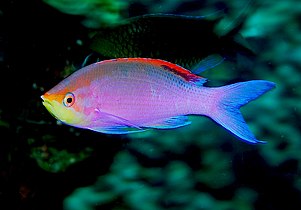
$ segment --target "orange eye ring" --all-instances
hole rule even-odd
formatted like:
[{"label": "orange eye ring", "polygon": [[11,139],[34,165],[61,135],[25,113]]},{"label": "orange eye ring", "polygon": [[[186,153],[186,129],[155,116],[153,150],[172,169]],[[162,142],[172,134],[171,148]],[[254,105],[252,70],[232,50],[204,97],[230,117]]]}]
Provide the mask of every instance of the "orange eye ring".
[{"label": "orange eye ring", "polygon": [[65,96],[63,100],[63,104],[67,107],[71,107],[75,102],[75,97],[73,93],[68,92]]}]

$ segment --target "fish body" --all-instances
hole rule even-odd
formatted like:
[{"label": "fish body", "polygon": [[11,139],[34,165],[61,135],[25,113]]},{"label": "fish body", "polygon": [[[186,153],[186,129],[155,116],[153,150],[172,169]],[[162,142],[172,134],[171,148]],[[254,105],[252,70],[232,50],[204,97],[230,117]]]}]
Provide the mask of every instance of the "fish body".
[{"label": "fish body", "polygon": [[243,140],[252,143],[260,142],[250,131],[239,110],[241,106],[258,97],[275,86],[272,82],[258,80],[238,83],[221,87],[204,87],[206,79],[191,72],[177,65],[163,60],[142,58],[122,58],[118,59],[108,60],[92,64],[81,69],[72,74],[42,96],[44,106],[60,121],[73,126],[110,134],[124,134],[143,131],[150,128],[165,129],[177,128],[191,123],[186,115],[202,115],[210,117],[219,124]]},{"label": "fish body", "polygon": [[209,20],[203,17],[165,14],[149,14],[130,18],[122,23],[115,26],[103,27],[97,30],[91,40],[90,47],[92,50],[100,54],[106,58],[119,58],[140,57],[162,59],[180,65],[185,68],[191,69],[203,59],[212,54],[219,54],[230,60],[236,59],[237,54],[245,55],[249,58],[254,56],[253,51],[248,47],[246,42],[238,32],[241,25],[238,24],[234,29],[223,35],[220,35],[215,32],[215,27],[219,19],[213,20]]}]

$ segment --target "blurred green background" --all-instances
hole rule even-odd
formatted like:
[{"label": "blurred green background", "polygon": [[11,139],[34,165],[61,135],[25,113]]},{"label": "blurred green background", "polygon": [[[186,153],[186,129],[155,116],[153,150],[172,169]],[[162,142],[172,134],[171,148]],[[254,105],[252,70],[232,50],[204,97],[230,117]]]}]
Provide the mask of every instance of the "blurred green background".
[{"label": "blurred green background", "polygon": [[[172,209],[177,210],[299,210],[301,205],[301,126],[300,122],[301,76],[301,3],[297,0],[282,0],[278,1],[266,0],[224,1],[212,0],[166,1],[144,0],[127,1],[75,0],[34,0],[28,1],[14,0],[0,2],[0,91],[1,95],[0,112],[0,209],[89,210],[97,209],[132,210]],[[241,109],[246,120],[257,138],[269,142],[262,145],[250,145],[240,141],[209,119],[202,117],[194,117],[192,126],[171,130],[153,131],[127,136],[106,135],[63,125],[55,120],[42,105],[40,95],[52,87],[73,71],[80,68],[85,58],[91,51],[87,45],[91,32],[99,27],[117,24],[126,18],[144,14],[163,13],[212,16],[219,11],[225,15],[219,27],[223,28],[235,23],[242,14],[246,16],[240,31],[256,52],[256,57],[250,66],[244,67],[244,60],[238,60],[240,68],[229,68],[222,64],[215,69],[207,71],[203,75],[218,84],[224,84],[230,81],[245,81],[255,79],[271,80],[277,84],[277,88]]]}]

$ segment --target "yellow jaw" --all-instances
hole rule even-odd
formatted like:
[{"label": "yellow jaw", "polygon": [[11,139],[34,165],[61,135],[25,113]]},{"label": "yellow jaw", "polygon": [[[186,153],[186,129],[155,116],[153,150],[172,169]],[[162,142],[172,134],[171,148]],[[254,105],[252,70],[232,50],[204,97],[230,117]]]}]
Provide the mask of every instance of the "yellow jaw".
[{"label": "yellow jaw", "polygon": [[52,115],[57,119],[67,124],[78,126],[82,124],[84,120],[84,118],[83,114],[80,113],[75,111],[74,108],[70,107],[67,107],[62,103],[57,102],[59,101],[47,99],[44,95],[40,97],[43,99],[43,102],[42,102],[45,107],[50,113]]}]

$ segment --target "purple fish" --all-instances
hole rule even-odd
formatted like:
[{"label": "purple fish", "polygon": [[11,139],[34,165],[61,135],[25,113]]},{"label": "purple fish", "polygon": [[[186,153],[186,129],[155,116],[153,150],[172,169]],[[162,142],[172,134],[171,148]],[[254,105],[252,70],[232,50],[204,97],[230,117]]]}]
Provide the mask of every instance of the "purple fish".
[{"label": "purple fish", "polygon": [[240,112],[239,108],[275,87],[274,83],[268,81],[258,80],[237,83],[220,87],[204,87],[205,79],[177,65],[162,60],[142,58],[121,58],[119,59],[108,60],[92,64],[81,69],[72,74],[42,96],[43,104],[49,112],[59,120],[70,125],[109,134],[124,134],[143,131],[150,128],[161,129],[170,129],[185,126],[191,123],[186,115],[203,115],[209,117],[241,139],[250,143],[257,143],[262,141],[257,140],[248,127]]}]

